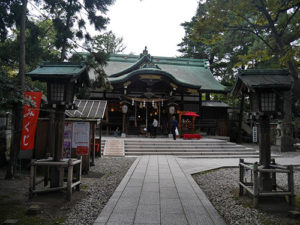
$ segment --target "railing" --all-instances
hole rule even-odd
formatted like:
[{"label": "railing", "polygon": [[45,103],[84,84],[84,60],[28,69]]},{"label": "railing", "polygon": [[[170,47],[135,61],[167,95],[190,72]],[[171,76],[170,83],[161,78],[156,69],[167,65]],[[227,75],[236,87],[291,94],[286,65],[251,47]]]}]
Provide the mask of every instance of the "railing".
[{"label": "railing", "polygon": [[[52,160],[52,158],[37,160],[32,160],[31,164],[30,175],[30,179],[29,196],[32,197],[35,193],[50,192],[57,191],[65,189],[67,190],[67,197],[66,195],[67,200],[71,200],[72,190],[75,186],[79,192],[81,183],[82,161],[82,157],[79,159],[64,159],[60,161],[56,162]],[[48,187],[48,181],[50,177],[49,175],[50,171],[50,167],[58,167],[59,173],[59,183],[58,187]],[[44,174],[44,178],[37,181],[37,167],[45,167]],[[78,166],[79,168],[76,172],[74,180],[73,175],[73,167]],[[64,173],[66,167],[67,169],[67,182],[64,182]],[[44,182],[44,187],[37,189],[37,185]]]},{"label": "railing", "polygon": [[[274,159],[272,159],[272,163],[270,164],[270,168],[266,169],[259,165],[257,162],[253,164],[244,162],[244,160],[240,158],[239,169],[239,194],[241,197],[244,193],[244,189],[250,193],[253,197],[253,205],[256,207],[258,204],[259,198],[265,196],[288,196],[290,206],[295,204],[294,179],[293,175],[294,173],[294,169],[292,165],[286,166],[276,164]],[[262,173],[270,173],[272,184],[272,191],[265,191],[261,189],[262,185],[261,181]],[[281,186],[276,183],[276,173],[283,173],[287,174],[287,187]]]}]

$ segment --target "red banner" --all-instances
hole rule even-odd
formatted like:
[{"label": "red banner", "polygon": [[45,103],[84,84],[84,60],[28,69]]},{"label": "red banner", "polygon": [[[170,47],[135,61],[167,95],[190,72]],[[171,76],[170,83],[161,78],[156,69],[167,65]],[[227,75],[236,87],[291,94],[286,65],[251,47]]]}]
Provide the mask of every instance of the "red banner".
[{"label": "red banner", "polygon": [[29,150],[34,148],[34,140],[37,123],[39,112],[42,94],[42,92],[25,92],[25,101],[23,117],[22,135],[21,138],[21,150]]}]

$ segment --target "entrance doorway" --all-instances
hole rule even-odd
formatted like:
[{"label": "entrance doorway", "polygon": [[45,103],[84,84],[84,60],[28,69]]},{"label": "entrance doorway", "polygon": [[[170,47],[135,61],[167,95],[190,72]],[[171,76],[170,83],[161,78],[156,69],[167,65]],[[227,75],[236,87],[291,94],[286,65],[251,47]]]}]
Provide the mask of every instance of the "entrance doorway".
[{"label": "entrance doorway", "polygon": [[159,105],[157,104],[149,104],[148,102],[148,106],[146,103],[141,102],[129,108],[127,125],[128,127],[127,131],[128,135],[150,135],[152,124],[155,117],[158,121],[157,135],[167,135],[168,133],[168,114],[167,114],[165,109]]}]

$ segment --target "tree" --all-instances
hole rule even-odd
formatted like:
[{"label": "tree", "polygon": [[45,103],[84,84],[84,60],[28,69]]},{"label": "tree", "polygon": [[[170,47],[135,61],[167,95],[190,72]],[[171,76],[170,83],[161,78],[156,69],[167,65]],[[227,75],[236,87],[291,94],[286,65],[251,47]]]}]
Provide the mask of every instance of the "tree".
[{"label": "tree", "polygon": [[106,53],[115,54],[122,53],[126,48],[123,43],[123,38],[116,37],[116,35],[111,31],[110,31],[100,35],[98,35],[93,38],[91,42],[91,48],[97,51],[103,51]]},{"label": "tree", "polygon": [[[257,54],[251,53],[251,48],[240,58],[248,65],[256,66],[257,61],[262,61],[266,59],[270,59],[274,62],[278,61],[281,66],[286,66],[289,70],[291,78],[293,81],[293,94],[299,99],[299,83],[297,67],[300,58],[295,56],[299,55],[299,48],[295,43],[300,39],[299,26],[300,12],[299,14],[300,2],[295,0],[207,0],[206,3],[199,3],[206,5],[207,9],[206,13],[199,15],[193,27],[193,36],[196,40],[200,40],[206,43],[223,40],[225,35],[229,32],[235,32],[239,34],[255,35],[256,39],[252,44],[252,48],[262,50]],[[293,101],[290,93],[286,93],[284,97],[285,101],[284,117],[284,133],[291,135],[292,131],[291,123],[292,117],[291,107]],[[284,136],[282,139],[282,149],[291,150],[293,142],[292,137]],[[213,34],[209,40],[206,34]],[[257,60],[258,55],[262,57]]]},{"label": "tree", "polygon": [[[27,19],[27,0],[5,0],[0,3],[1,8],[0,13],[0,30],[1,46],[10,47],[14,45],[14,41],[9,37],[10,41],[5,41],[9,32],[16,28],[19,39],[18,44],[19,48],[14,48],[12,52],[19,52],[19,59],[12,60],[12,56],[4,57],[2,48],[0,52],[1,59],[11,64],[1,65],[1,72],[8,72],[11,70],[7,67],[18,65],[19,70],[18,75],[18,81],[15,87],[20,91],[22,99],[24,94],[26,62],[29,67],[34,67],[43,57],[36,52],[43,52],[42,42],[38,38],[41,30],[32,22]],[[76,38],[82,38],[91,39],[87,31],[83,37],[82,29],[85,25],[84,18],[78,19],[80,10],[84,10],[87,12],[88,20],[95,25],[96,30],[103,29],[108,19],[101,15],[97,15],[97,10],[103,13],[107,12],[107,6],[112,4],[113,0],[101,0],[93,1],[87,0],[83,2],[74,0],[46,0],[41,3],[48,12],[48,16],[52,19],[55,30],[55,47],[61,50],[60,59],[65,60],[67,49],[70,45],[70,39],[72,42]],[[17,99],[13,105],[14,126],[13,131],[11,155],[9,165],[7,171],[6,178],[11,178],[15,176],[17,158],[20,148],[20,141],[22,125],[23,111],[23,103]],[[26,47],[39,57],[25,58],[25,51]],[[45,57],[48,58],[52,56],[56,57],[53,51],[46,51]],[[3,97],[0,102],[11,101],[1,93]],[[10,90],[12,83],[7,83],[3,86]],[[4,83],[6,78],[11,79],[8,77],[1,77],[1,85]],[[27,23],[30,33],[27,35],[25,27]],[[31,44],[26,46],[25,39]],[[78,30],[74,29],[76,23]]]},{"label": "tree", "polygon": [[[87,0],[83,1],[73,0],[45,0],[45,6],[44,8],[47,12],[52,18],[53,24],[55,28],[56,32],[55,42],[56,48],[61,50],[61,55],[60,57],[61,61],[65,60],[67,56],[67,49],[71,47],[74,43],[74,38],[80,39],[84,38],[89,41],[92,38],[86,28],[86,19],[81,15],[85,15],[90,23],[93,24],[96,31],[103,29],[108,21],[109,20],[102,15],[107,11],[107,6],[111,5],[115,0]],[[98,15],[97,12],[103,13]]]}]

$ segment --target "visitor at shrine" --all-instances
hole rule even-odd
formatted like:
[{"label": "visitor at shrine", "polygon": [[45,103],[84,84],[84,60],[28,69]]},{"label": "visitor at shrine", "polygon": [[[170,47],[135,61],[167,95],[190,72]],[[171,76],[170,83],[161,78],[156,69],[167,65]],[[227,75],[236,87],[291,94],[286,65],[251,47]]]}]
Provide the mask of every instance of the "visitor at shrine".
[{"label": "visitor at shrine", "polygon": [[157,128],[158,126],[158,122],[156,118],[153,119],[152,128],[152,136],[155,137],[156,137]]},{"label": "visitor at shrine", "polygon": [[114,137],[118,137],[120,132],[119,128],[118,126],[114,132]]},{"label": "visitor at shrine", "polygon": [[173,139],[176,140],[176,131],[178,124],[177,120],[176,119],[175,114],[172,118],[172,122],[171,125],[172,123],[171,131],[173,135]]}]

